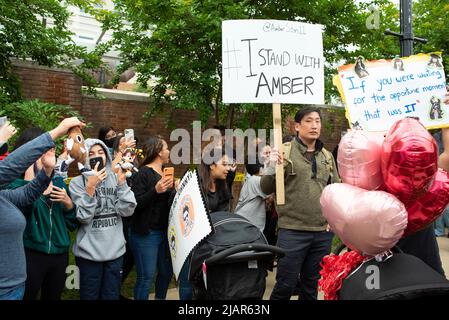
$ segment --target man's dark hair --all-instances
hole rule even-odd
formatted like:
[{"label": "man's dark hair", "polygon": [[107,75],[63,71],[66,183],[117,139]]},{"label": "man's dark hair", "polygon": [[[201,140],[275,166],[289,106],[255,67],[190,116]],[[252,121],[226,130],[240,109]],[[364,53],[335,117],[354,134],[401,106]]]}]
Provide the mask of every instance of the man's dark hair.
[{"label": "man's dark hair", "polygon": [[245,166],[247,173],[251,175],[251,176],[259,173],[261,168],[264,166],[260,163],[258,158],[256,156],[256,162],[254,163],[249,163],[248,158],[245,164]]},{"label": "man's dark hair", "polygon": [[298,111],[295,116],[295,122],[300,123],[303,117],[313,112],[317,112],[321,120],[322,117],[321,116],[320,109],[315,107],[307,107]]}]

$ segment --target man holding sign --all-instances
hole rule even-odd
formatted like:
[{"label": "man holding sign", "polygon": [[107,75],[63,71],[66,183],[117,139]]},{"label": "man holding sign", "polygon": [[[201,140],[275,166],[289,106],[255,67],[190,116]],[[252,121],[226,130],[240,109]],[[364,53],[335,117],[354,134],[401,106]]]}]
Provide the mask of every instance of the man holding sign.
[{"label": "man holding sign", "polygon": [[[284,249],[297,249],[292,252],[287,252],[285,256],[279,260],[276,278],[276,284],[270,298],[274,300],[289,300],[296,286],[300,274],[300,292],[299,296],[301,300],[317,300],[317,284],[319,279],[320,263],[325,255],[329,254],[331,249],[333,234],[327,230],[327,223],[321,212],[320,199],[321,193],[325,186],[331,183],[340,182],[339,174],[332,154],[323,147],[323,143],[319,139],[321,128],[321,115],[318,108],[306,108],[299,111],[295,117],[295,129],[298,135],[293,141],[285,144],[284,175],[286,200],[285,205],[276,207],[278,215],[278,246]],[[273,163],[261,179],[261,188],[266,195],[275,192],[275,169]]]},{"label": "man holding sign", "polygon": [[[324,104],[324,64],[322,34],[323,26],[291,21],[267,20],[253,20],[225,20],[222,25],[222,47],[223,103],[271,103],[273,108],[274,146],[281,155],[283,151],[282,138],[281,103],[296,104]],[[288,254],[278,262],[277,283],[271,299],[289,299],[296,285],[298,275],[301,270],[302,284],[301,299],[316,299],[319,264],[323,256],[329,253],[332,234],[326,232],[326,223],[321,214],[319,199],[322,190],[329,180],[338,181],[339,177],[331,154],[324,149],[319,139],[321,127],[321,117],[318,109],[304,109],[296,115],[298,138],[288,146],[286,167],[282,167],[282,162],[272,164],[271,172],[261,178],[262,189],[267,195],[276,190],[276,201],[281,231],[279,246],[287,249],[300,246],[300,250]],[[284,182],[284,175],[288,180]]]}]

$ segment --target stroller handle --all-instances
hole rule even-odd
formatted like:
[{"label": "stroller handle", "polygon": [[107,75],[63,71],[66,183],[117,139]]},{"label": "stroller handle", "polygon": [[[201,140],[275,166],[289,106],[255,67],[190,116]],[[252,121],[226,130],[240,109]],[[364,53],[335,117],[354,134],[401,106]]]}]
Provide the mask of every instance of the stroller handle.
[{"label": "stroller handle", "polygon": [[284,250],[278,247],[264,244],[240,244],[242,245],[237,245],[231,248],[223,250],[209,258],[204,261],[208,265],[212,265],[218,263],[223,260],[232,255],[242,252],[249,251],[264,252],[270,254],[277,254],[281,257],[285,256]]}]

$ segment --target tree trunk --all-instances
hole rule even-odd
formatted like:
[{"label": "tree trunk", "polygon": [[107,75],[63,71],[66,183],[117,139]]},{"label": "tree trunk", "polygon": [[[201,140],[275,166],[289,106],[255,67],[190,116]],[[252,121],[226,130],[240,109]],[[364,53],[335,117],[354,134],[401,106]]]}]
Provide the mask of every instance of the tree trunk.
[{"label": "tree trunk", "polygon": [[232,128],[233,121],[234,119],[235,105],[233,104],[231,104],[229,109],[228,112],[226,124],[227,129],[228,128]]},{"label": "tree trunk", "polygon": [[255,110],[251,111],[251,112],[249,116],[249,128],[253,128],[255,124],[257,116],[257,114]]},{"label": "tree trunk", "polygon": [[219,125],[219,107],[217,101],[215,104],[215,124],[218,125]]},{"label": "tree trunk", "polygon": [[[219,107],[222,96],[222,79],[220,75],[220,80],[218,89],[217,96],[215,103],[215,119],[216,125],[219,125],[220,120],[219,117]],[[217,70],[219,75],[221,70]]]}]

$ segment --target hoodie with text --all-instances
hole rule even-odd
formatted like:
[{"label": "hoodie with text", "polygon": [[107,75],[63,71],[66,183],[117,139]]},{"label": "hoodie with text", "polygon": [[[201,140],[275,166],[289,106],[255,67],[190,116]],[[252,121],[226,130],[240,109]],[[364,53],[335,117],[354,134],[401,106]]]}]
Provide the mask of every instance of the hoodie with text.
[{"label": "hoodie with text", "polygon": [[[76,215],[81,225],[77,233],[76,239],[73,249],[74,255],[88,260],[100,262],[113,260],[118,258],[125,253],[125,241],[122,226],[122,217],[127,217],[132,215],[136,206],[136,202],[134,194],[126,182],[119,186],[117,176],[112,170],[111,165],[112,161],[107,148],[103,142],[97,139],[85,139],[87,154],[94,145],[99,145],[104,149],[106,157],[106,168],[107,176],[105,180],[97,186],[94,196],[90,197],[86,191],[87,180],[83,175],[78,176],[71,180],[70,187],[70,192],[77,209]],[[89,156],[87,156],[85,167],[90,169],[89,160]]]}]

